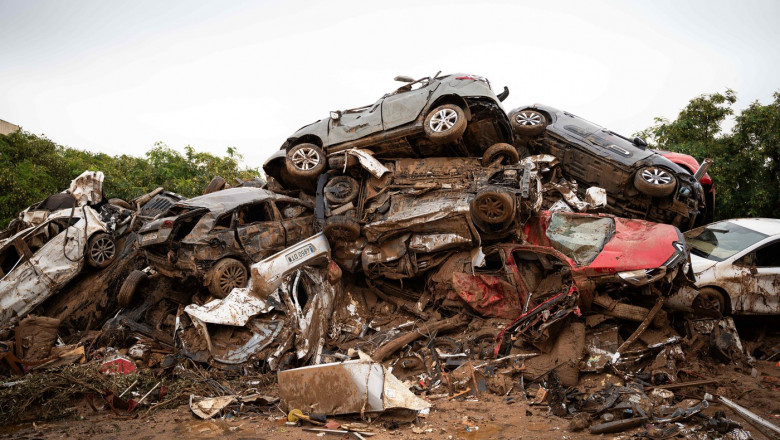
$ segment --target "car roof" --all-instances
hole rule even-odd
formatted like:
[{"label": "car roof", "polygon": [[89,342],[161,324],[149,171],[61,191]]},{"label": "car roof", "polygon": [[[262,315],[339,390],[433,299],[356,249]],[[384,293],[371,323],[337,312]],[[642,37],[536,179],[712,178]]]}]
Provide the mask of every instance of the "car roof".
[{"label": "car roof", "polygon": [[768,236],[780,235],[780,219],[766,218],[739,218],[737,219],[732,219],[724,220],[731,223],[753,230]]},{"label": "car roof", "polygon": [[280,197],[270,191],[253,187],[238,187],[219,191],[189,199],[178,203],[177,206],[193,208],[205,208],[211,211],[228,211],[243,205],[268,199],[275,199]]}]

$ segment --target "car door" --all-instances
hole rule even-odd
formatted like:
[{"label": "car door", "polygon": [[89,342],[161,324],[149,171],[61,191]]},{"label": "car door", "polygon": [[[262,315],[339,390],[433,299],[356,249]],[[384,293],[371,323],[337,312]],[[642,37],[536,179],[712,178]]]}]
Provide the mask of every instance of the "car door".
[{"label": "car door", "polygon": [[314,235],[314,213],[312,209],[307,206],[297,202],[291,201],[277,201],[276,204],[286,236],[286,246],[290,246]]},{"label": "car door", "polygon": [[284,248],[285,244],[285,231],[277,215],[273,204],[269,201],[262,201],[240,207],[236,212],[235,225],[238,238],[248,257],[253,261],[258,261]]},{"label": "car door", "polygon": [[82,269],[86,240],[82,231],[83,221],[68,228],[66,237],[64,219],[56,219],[42,224],[29,233],[16,239],[12,245],[3,250],[4,275],[0,281],[0,326],[12,316],[25,314],[48,298],[51,293],[71,280]]},{"label": "car door", "polygon": [[338,119],[331,119],[329,128],[328,139],[330,145],[356,140],[382,130],[382,126],[381,103],[384,97],[372,105],[342,112]]},{"label": "car door", "polygon": [[[414,121],[420,114],[427,104],[430,97],[439,85],[440,81],[434,81],[430,82],[412,84],[411,89],[407,91],[400,89],[394,93],[386,96],[382,103],[382,118],[384,130],[388,130]],[[420,84],[418,88],[414,88],[416,84]]]},{"label": "car door", "polygon": [[745,269],[745,276],[739,301],[739,310],[746,314],[780,314],[780,239],[760,247],[739,260],[740,266]]}]

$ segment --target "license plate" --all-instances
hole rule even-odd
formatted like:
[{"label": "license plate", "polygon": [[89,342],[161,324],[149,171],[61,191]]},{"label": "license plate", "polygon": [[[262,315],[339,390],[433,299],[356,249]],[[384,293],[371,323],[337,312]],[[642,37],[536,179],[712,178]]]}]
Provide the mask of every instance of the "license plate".
[{"label": "license plate", "polygon": [[159,235],[158,232],[151,232],[153,233],[149,233],[142,236],[142,243],[143,243],[157,239]]},{"label": "license plate", "polygon": [[304,258],[305,257],[314,253],[314,245],[307,245],[307,246],[287,254],[286,253],[286,258],[289,263],[294,263]]}]

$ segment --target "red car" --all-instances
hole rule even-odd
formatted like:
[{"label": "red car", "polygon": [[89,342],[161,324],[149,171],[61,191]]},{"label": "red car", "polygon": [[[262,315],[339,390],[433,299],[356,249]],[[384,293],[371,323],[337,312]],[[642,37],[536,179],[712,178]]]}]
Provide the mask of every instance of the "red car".
[{"label": "red car", "polygon": [[468,253],[456,254],[430,277],[435,288],[448,292],[443,304],[457,306],[464,302],[480,315],[514,320],[507,329],[522,334],[533,342],[546,338],[545,329],[569,314],[589,309],[596,293],[621,298],[633,293],[670,294],[673,286],[693,281],[688,250],[681,232],[674,226],[643,221],[619,218],[610,215],[555,212],[543,212],[527,222],[523,231],[524,244],[500,244],[483,248],[484,258]]},{"label": "red car", "polygon": [[[705,214],[697,224],[702,225],[714,222],[715,200],[715,192],[713,182],[709,174],[705,173],[700,182],[705,194]],[[687,170],[693,175],[699,170],[700,166],[699,162],[693,157],[687,154],[680,153],[661,150],[654,150],[658,153]]]}]

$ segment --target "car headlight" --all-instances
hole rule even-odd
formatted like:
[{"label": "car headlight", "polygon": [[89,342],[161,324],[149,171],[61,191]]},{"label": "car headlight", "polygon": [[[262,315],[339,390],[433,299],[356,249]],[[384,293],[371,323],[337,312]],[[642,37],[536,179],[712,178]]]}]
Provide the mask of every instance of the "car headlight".
[{"label": "car headlight", "polygon": [[636,286],[641,286],[649,284],[656,281],[661,278],[666,274],[666,267],[659,267],[661,268],[649,269],[643,269],[630,271],[620,272],[617,274],[621,279],[629,284]]}]

